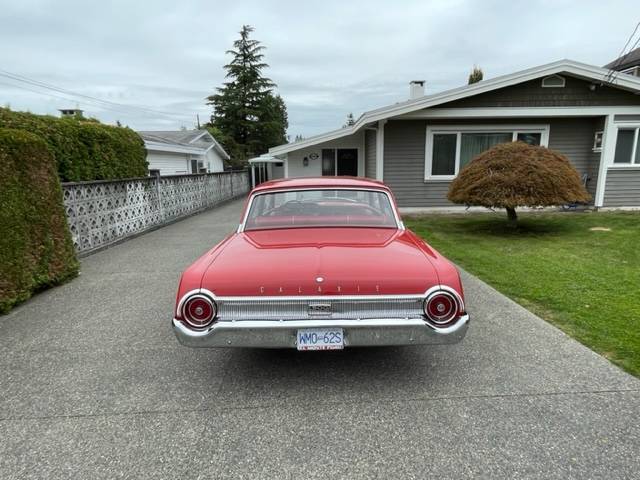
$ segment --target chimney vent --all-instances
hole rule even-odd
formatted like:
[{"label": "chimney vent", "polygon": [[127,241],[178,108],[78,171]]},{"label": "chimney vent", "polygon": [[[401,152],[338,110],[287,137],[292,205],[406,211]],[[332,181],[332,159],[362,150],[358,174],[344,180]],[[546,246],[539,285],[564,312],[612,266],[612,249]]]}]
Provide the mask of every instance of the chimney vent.
[{"label": "chimney vent", "polygon": [[425,80],[414,80],[410,82],[410,99],[412,100],[421,97],[425,95]]}]

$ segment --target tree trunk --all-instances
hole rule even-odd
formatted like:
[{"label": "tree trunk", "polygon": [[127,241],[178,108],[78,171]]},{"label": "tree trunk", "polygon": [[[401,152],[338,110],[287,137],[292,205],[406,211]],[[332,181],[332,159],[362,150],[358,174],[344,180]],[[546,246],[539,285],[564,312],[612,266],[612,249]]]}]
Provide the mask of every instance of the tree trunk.
[{"label": "tree trunk", "polygon": [[517,215],[514,207],[506,207],[507,214],[509,224],[512,228],[517,226]]}]

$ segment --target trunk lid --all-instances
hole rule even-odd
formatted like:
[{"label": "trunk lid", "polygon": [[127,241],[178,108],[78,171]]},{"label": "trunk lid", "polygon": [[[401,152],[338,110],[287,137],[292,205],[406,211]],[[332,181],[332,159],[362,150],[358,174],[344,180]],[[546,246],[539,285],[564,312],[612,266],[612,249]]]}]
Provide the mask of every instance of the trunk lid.
[{"label": "trunk lid", "polygon": [[203,274],[202,287],[210,290],[218,296],[291,296],[322,295],[378,295],[421,294],[431,287],[440,283],[435,269],[425,254],[412,240],[409,234],[401,230],[378,228],[330,228],[326,227],[253,231],[236,234],[226,245]]}]

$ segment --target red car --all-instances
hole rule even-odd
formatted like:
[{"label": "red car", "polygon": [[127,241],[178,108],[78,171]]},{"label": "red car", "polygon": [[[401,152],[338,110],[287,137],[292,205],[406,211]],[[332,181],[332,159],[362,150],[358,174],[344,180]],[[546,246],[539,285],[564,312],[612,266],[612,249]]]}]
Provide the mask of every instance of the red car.
[{"label": "red car", "polygon": [[300,350],[325,350],[356,346],[435,344],[456,343],[464,337],[469,323],[459,273],[452,264],[402,224],[391,190],[380,182],[351,177],[324,177],[273,181],[262,184],[250,193],[238,229],[195,262],[183,273],[179,286],[173,321],[174,332],[182,344],[194,347],[237,347],[296,348]]}]

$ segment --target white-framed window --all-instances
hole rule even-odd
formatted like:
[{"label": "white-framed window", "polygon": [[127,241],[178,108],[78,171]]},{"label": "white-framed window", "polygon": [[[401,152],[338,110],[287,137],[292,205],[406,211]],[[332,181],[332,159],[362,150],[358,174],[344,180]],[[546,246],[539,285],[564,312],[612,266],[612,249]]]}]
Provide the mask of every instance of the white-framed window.
[{"label": "white-framed window", "polygon": [[439,126],[427,126],[426,139],[425,180],[450,180],[456,177],[460,169],[481,153],[497,144],[515,141],[522,141],[534,145],[548,146],[549,132],[549,125],[485,125],[479,126],[467,125],[463,126],[457,125]]},{"label": "white-framed window", "polygon": [[542,79],[542,88],[564,88],[566,82],[565,78],[559,75],[550,75]]},{"label": "white-framed window", "polygon": [[600,152],[602,151],[603,137],[603,131],[596,131],[594,134],[593,152]]},{"label": "white-framed window", "polygon": [[617,129],[615,152],[613,161],[615,166],[640,166],[640,150],[639,143],[640,125],[633,126],[622,126]]},{"label": "white-framed window", "polygon": [[635,66],[628,68],[621,71],[621,73],[625,73],[631,75],[640,77],[640,66]]}]

